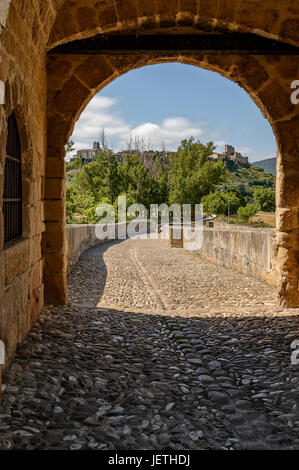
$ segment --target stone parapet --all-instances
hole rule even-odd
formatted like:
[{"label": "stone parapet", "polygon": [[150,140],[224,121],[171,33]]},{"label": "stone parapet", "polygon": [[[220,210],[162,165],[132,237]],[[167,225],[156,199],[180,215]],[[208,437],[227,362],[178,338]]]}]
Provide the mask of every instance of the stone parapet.
[{"label": "stone parapet", "polygon": [[204,227],[203,242],[202,250],[193,252],[197,255],[218,265],[235,270],[250,276],[256,277],[270,284],[277,286],[279,281],[278,268],[277,264],[278,262],[276,240],[276,231],[273,229],[263,229],[240,226],[226,226],[220,227],[208,228]]},{"label": "stone parapet", "polygon": [[[78,224],[66,225],[66,233],[67,255],[66,257],[67,261],[67,275],[71,272],[81,255],[85,251],[93,246],[108,242],[110,240],[107,238],[101,241],[96,235],[96,225]],[[116,229],[115,231],[117,239],[118,233],[118,228],[124,224],[116,224]]]}]

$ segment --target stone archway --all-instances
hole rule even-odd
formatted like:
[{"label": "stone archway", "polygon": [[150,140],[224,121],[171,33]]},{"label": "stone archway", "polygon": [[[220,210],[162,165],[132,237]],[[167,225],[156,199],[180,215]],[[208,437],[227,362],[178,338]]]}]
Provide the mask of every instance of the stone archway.
[{"label": "stone archway", "polygon": [[[194,56],[183,57],[178,53],[175,58],[157,54],[147,57],[138,54],[120,57],[80,56],[66,57],[53,55],[47,62],[47,51],[60,44],[109,32],[116,34],[196,34],[208,32],[230,32],[253,33],[299,46],[299,7],[289,0],[168,0],[150,0],[146,2],[139,0],[2,0],[0,10],[0,80],[5,84],[6,104],[0,107],[0,205],[2,208],[3,178],[7,119],[11,111],[17,110],[22,119],[21,127],[26,135],[26,158],[24,210],[28,213],[25,241],[7,250],[3,242],[3,216],[0,210],[0,334],[4,338],[10,356],[38,316],[43,303],[43,283],[47,299],[56,303],[67,302],[65,259],[64,180],[64,145],[77,118],[94,94],[119,75],[137,67],[152,63],[174,60],[195,65],[215,71],[239,84],[247,91],[269,121],[277,140],[278,154],[277,211],[277,242],[279,251],[280,281],[279,294],[282,305],[292,307],[299,306],[299,166],[299,107],[290,102],[290,83],[299,77],[299,56]],[[40,274],[44,264],[44,280]]]},{"label": "stone archway", "polygon": [[[239,84],[248,92],[270,123],[276,136],[278,148],[278,185],[277,196],[278,208],[277,212],[278,230],[279,265],[281,274],[279,295],[281,304],[291,306],[298,306],[298,212],[297,205],[298,189],[296,181],[298,177],[295,167],[296,155],[296,125],[299,115],[299,111],[290,101],[290,84],[297,71],[297,59],[292,57],[274,57],[203,56],[183,57],[178,55],[175,59],[179,62],[187,63],[215,71]],[[116,56],[64,57],[52,55],[49,60],[48,67],[48,148],[46,188],[47,193],[45,207],[47,230],[45,234],[46,285],[50,302],[58,299],[62,302],[66,301],[65,251],[63,210],[64,200],[64,183],[63,164],[64,146],[81,112],[93,96],[107,84],[123,73],[144,65],[175,60],[171,57],[158,56],[146,57],[140,55]],[[53,247],[53,233],[58,244]],[[76,88],[76,98],[72,93]],[[56,214],[60,214],[60,221]]]},{"label": "stone archway", "polygon": [[104,0],[100,2],[95,0],[75,0],[71,2],[64,0],[57,0],[54,5],[57,5],[52,29],[49,36],[48,47],[53,47],[58,44],[67,42],[75,39],[93,36],[98,33],[133,31],[163,31],[174,32],[180,30],[187,33],[192,30],[203,31],[235,31],[250,32],[296,44],[298,43],[298,10],[291,1],[265,0],[262,3],[258,0],[248,0],[244,1],[236,0],[167,0],[150,0],[146,2],[139,0]]},{"label": "stone archway", "polygon": [[[224,2],[196,0],[172,0],[166,3],[159,0],[144,3],[137,0],[108,1],[102,2],[74,0],[71,4],[62,1],[49,36],[48,49],[73,40],[91,37],[99,33],[158,32],[163,34],[226,31],[248,32],[298,45],[299,10],[287,2],[266,1],[261,4],[255,0],[244,2],[229,0]],[[290,84],[298,75],[299,62],[296,56],[268,57],[205,56],[183,57],[178,54],[175,60],[216,71],[237,83],[247,91],[269,121],[277,140],[278,153],[277,212],[277,242],[279,253],[280,279],[279,296],[281,305],[294,307],[299,305],[298,279],[299,275],[298,259],[299,255],[299,223],[298,208],[299,204],[298,171],[295,166],[298,155],[298,129],[299,109],[290,102]],[[44,239],[44,251],[46,263],[46,290],[49,300],[66,301],[65,253],[63,204],[64,192],[64,176],[62,166],[63,147],[77,118],[94,94],[119,75],[142,65],[170,61],[167,57],[158,55],[146,58],[138,55],[119,57],[113,56],[73,57],[51,56],[48,65],[48,144],[45,212],[47,228]],[[54,229],[57,242],[54,249],[52,235]],[[76,99],[71,93],[76,88]]]}]

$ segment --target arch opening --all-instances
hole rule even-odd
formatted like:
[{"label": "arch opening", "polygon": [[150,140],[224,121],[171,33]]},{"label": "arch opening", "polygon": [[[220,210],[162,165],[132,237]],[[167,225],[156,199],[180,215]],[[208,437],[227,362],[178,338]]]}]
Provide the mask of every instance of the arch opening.
[{"label": "arch opening", "polygon": [[[0,94],[5,89],[5,103],[0,105],[0,196],[2,208],[4,162],[8,115],[16,110],[21,136],[24,180],[23,235],[27,240],[10,252],[4,250],[4,233],[3,214],[0,210],[0,295],[4,334],[12,338],[7,348],[11,357],[17,343],[22,339],[36,319],[44,303],[43,288],[45,282],[47,298],[61,304],[67,301],[66,278],[66,251],[64,206],[65,194],[64,145],[71,134],[74,123],[91,98],[107,84],[125,72],[144,65],[173,61],[190,64],[214,71],[242,86],[248,93],[270,123],[277,142],[277,241],[279,276],[279,296],[282,306],[299,307],[299,166],[299,106],[290,101],[290,84],[299,77],[298,55],[262,55],[254,56],[197,54],[185,56],[178,51],[175,57],[157,53],[146,56],[142,54],[96,56],[48,54],[54,47],[78,39],[91,38],[98,34],[112,33],[119,36],[130,34],[164,35],[226,33],[255,34],[298,47],[299,7],[286,0],[257,2],[257,0],[226,0],[222,2],[197,0],[158,0],[143,2],[136,0],[73,0],[38,0],[31,2],[16,0],[2,0],[0,10],[1,33]],[[16,315],[19,319],[16,328],[11,326]],[[11,263],[12,258],[23,259],[22,263]]]},{"label": "arch opening", "polygon": [[[178,116],[182,116],[186,117],[189,115],[184,113],[184,108],[183,101],[188,110],[189,101],[186,104],[185,100],[189,95],[183,87],[191,87],[191,81],[198,83],[198,87],[200,86],[205,89],[206,94],[208,90],[212,93],[213,87],[220,86],[222,81],[223,83],[221,90],[224,93],[230,91],[230,100],[243,100],[243,112],[246,113],[247,107],[247,102],[253,103],[246,93],[226,79],[224,79],[218,74],[203,70],[196,67],[189,66],[185,67],[181,64],[176,63],[172,64],[157,65],[146,67],[142,67],[137,70],[130,72],[121,78],[120,77],[112,83],[105,87],[94,100],[90,102],[90,106],[85,109],[86,113],[82,112],[82,128],[80,125],[80,120],[76,123],[82,130],[81,134],[76,130],[74,141],[79,140],[82,148],[86,149],[91,148],[93,142],[99,137],[99,133],[101,128],[101,124],[97,125],[98,132],[96,130],[92,136],[89,132],[89,137],[84,141],[82,141],[82,134],[84,129],[94,126],[92,119],[97,120],[96,107],[98,104],[99,108],[98,113],[102,112],[104,114],[102,122],[105,122],[105,118],[109,104],[112,104],[109,101],[113,96],[126,96],[126,103],[130,101],[130,108],[138,103],[138,108],[146,109],[146,104],[148,101],[145,97],[143,102],[142,99],[142,94],[148,94],[151,96],[151,100],[154,100],[153,91],[156,87],[150,88],[149,90],[150,85],[154,80],[155,75],[161,77],[161,81],[159,81],[160,91],[157,91],[158,96],[155,100],[155,106],[153,103],[153,109],[157,106],[161,106],[161,108],[165,108],[167,101],[172,101],[178,94],[182,95],[179,101],[180,105],[176,106],[169,112],[162,114],[158,111],[159,119],[159,126],[157,125],[158,119],[155,119],[156,115],[150,105],[150,117],[149,119],[146,111],[140,117],[140,113],[138,117],[143,123],[140,127],[136,121],[130,130],[125,120],[118,122],[116,125],[121,128],[125,128],[125,137],[117,135],[115,130],[112,125],[105,128],[108,145],[111,140],[111,134],[117,139],[117,137],[121,137],[121,142],[113,141],[115,145],[114,150],[119,157],[123,156],[129,148],[127,144],[130,134],[133,136],[132,148],[134,149],[134,136],[137,132],[139,136],[146,136],[146,140],[144,143],[144,157],[146,157],[149,148],[147,144],[148,140],[147,139],[150,138],[151,149],[162,150],[161,147],[160,137],[156,137],[165,134],[166,130],[171,134],[171,128],[163,129],[163,118]],[[205,143],[210,140],[208,133],[204,134],[200,132],[198,134],[194,133],[196,125],[194,123],[191,117],[191,122],[188,123],[192,130],[186,129],[180,139],[176,139],[174,143],[170,138],[166,143],[165,148],[169,149],[170,144],[174,152],[179,145],[181,140],[184,138],[188,139],[192,134],[196,139],[198,138]],[[193,97],[193,101],[200,103],[204,95],[197,90],[197,97],[196,94],[196,90],[192,88],[189,92]],[[94,284],[90,279],[90,287],[89,284],[89,276],[86,274],[85,288],[89,293],[89,297],[92,298],[92,294],[90,290]],[[168,71],[167,76],[172,78],[172,83],[166,88],[166,77],[164,84],[160,83],[166,74],[166,71],[162,72],[164,68]],[[70,217],[68,223],[80,223],[82,219],[82,214],[78,208],[80,215],[76,215],[73,220]],[[237,204],[234,205],[233,196],[232,198],[230,207],[233,220],[237,219],[234,215],[237,209]],[[107,300],[105,303],[104,301],[107,296],[106,291],[109,292],[109,285],[105,290],[105,297],[100,301],[100,297],[98,306],[101,306],[101,302],[108,306]],[[203,111],[202,113],[198,113],[198,122],[208,118]],[[163,91],[170,92],[170,97],[164,101],[161,100],[163,93]],[[144,84],[144,92],[137,93],[138,85],[142,83]],[[87,150],[80,152],[80,158],[86,158],[88,163]],[[72,287],[70,291],[71,297],[71,302],[73,302],[74,294],[77,298],[77,294]],[[85,223],[95,223],[94,216],[89,219],[85,219]],[[152,200],[152,203],[168,203],[168,198],[162,201]],[[235,117],[236,122],[242,119],[242,111],[237,115]],[[217,114],[218,108],[216,107],[211,113],[206,113],[210,118],[213,113]],[[229,103],[225,99],[227,114],[230,114]],[[138,196],[138,202],[142,203],[143,201],[147,202],[147,198],[143,199],[141,193],[141,197]],[[254,116],[260,115],[260,111],[252,103],[252,108],[256,109],[256,113]],[[143,130],[149,130],[152,128],[154,133],[143,134]],[[129,121],[131,116],[126,116],[129,106],[125,108],[124,116],[125,115]],[[121,274],[122,269],[121,264],[121,258],[117,268]],[[235,300],[238,294],[234,295],[231,291],[230,299]],[[188,81],[185,84],[183,78],[185,73],[188,77]],[[200,286],[200,282],[198,277],[198,289],[203,290],[204,292],[203,286]],[[224,189],[221,185],[218,189],[217,194]],[[136,94],[133,99],[134,93],[130,93],[130,89],[134,89]],[[117,111],[115,115],[117,121],[120,117]],[[122,85],[117,89],[117,82],[120,81]],[[128,189],[124,188],[118,191],[122,193]],[[143,269],[147,270],[148,265],[143,264]],[[209,89],[207,82],[213,83]],[[72,172],[72,170],[67,174],[69,179]],[[261,126],[262,124],[263,118],[258,121]],[[119,278],[123,279],[126,277],[120,274]],[[174,78],[177,73],[180,78],[176,79]],[[237,144],[232,140],[228,139],[232,144]],[[109,251],[104,255],[109,258]],[[218,294],[220,295],[221,286],[219,286]],[[227,217],[227,204],[225,210],[225,214]],[[154,253],[151,262],[152,261],[154,267]],[[138,190],[142,190],[142,182],[140,186]],[[119,292],[119,289],[115,287],[115,292]],[[213,104],[218,100],[214,97]],[[218,107],[220,111],[224,105]],[[121,246],[116,248],[121,251]],[[157,277],[159,278],[160,273],[157,273]],[[118,152],[124,150],[123,154]],[[94,268],[94,263],[91,263],[92,267]],[[266,293],[264,290],[264,295],[266,299]],[[247,122],[244,116],[243,121]],[[234,268],[238,267],[237,262]],[[224,83],[228,85],[226,89]],[[175,286],[175,282],[170,284]],[[175,309],[174,304],[171,309]],[[162,287],[163,282],[159,283]],[[220,92],[219,90],[217,97],[219,96]],[[235,110],[237,107],[232,106]],[[170,91],[170,87],[172,90],[172,94]],[[100,108],[102,104],[104,108]],[[178,129],[175,133],[179,133]],[[234,133],[238,133],[236,129]],[[197,202],[201,202],[199,198]],[[230,228],[234,228],[232,224]],[[214,270],[218,270],[215,266]],[[117,297],[116,293],[113,297]],[[123,307],[123,305],[119,305],[119,307]],[[268,281],[270,277],[268,274]],[[68,226],[68,232],[70,229]],[[248,267],[248,273],[250,272]],[[146,120],[148,117],[149,121]],[[100,199],[98,201],[100,204]],[[208,306],[208,301],[206,303]],[[184,123],[179,124],[183,125]]]},{"label": "arch opening", "polygon": [[[83,110],[93,97],[108,84],[121,75],[131,70],[145,66],[174,61],[173,57],[167,57],[157,54],[150,57],[142,55],[108,56],[72,57],[68,55],[63,58],[59,55],[50,56],[48,72],[49,76],[48,117],[48,161],[53,167],[53,163],[61,164],[64,153],[64,147],[73,130],[74,125]],[[280,150],[279,121],[287,110],[287,116],[292,118],[295,114],[293,106],[286,102],[286,109],[282,110],[280,104],[273,102],[273,87],[276,92],[286,93],[287,83],[282,80],[278,82],[275,78],[275,69],[280,68],[288,57],[262,56],[251,56],[246,58],[233,55],[227,56],[189,56],[183,57],[179,55],[175,58],[175,62],[193,65],[216,72],[241,86],[250,96],[270,123],[276,138],[278,150]],[[50,226],[60,227],[64,231],[64,221],[54,220],[48,220]],[[63,269],[60,273],[59,285],[64,284],[66,292],[66,278]],[[79,92],[76,97],[72,97],[72,91],[75,86]],[[58,203],[50,199],[46,204],[50,207]],[[64,184],[64,175],[60,182],[62,188]],[[53,292],[56,299],[58,294],[54,287]],[[60,67],[63,71],[62,75],[58,73]],[[64,75],[64,82],[60,81]],[[54,138],[50,137],[53,132]]]}]

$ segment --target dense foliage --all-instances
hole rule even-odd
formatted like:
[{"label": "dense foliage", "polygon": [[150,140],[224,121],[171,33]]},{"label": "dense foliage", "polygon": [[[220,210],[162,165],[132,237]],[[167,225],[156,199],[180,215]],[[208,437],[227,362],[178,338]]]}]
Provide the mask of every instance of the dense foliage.
[{"label": "dense foliage", "polygon": [[[121,195],[127,197],[127,207],[137,202],[149,209],[150,204],[161,204],[168,200],[168,189],[169,167],[163,166],[156,162],[155,166],[152,171],[141,163],[138,155],[128,155],[123,164],[118,162],[110,149],[105,148],[100,150],[95,160],[88,164],[79,166],[76,159],[68,165],[67,200],[66,210],[67,210],[67,223],[96,223],[100,219],[96,215],[96,209],[99,205],[104,203],[114,205],[117,214],[117,198]],[[76,165],[77,171],[74,171],[74,164]]]},{"label": "dense foliage", "polygon": [[[275,177],[251,165],[243,167],[230,161],[213,162],[208,159],[209,155],[216,149],[211,141],[205,145],[191,138],[182,142],[178,149],[167,159],[158,156],[150,165],[144,165],[139,154],[128,154],[123,163],[118,162],[111,150],[103,145],[95,159],[89,163],[84,165],[79,157],[67,163],[67,223],[97,223],[100,219],[96,214],[96,208],[103,203],[113,204],[117,215],[117,199],[119,195],[127,196],[127,207],[137,202],[142,204],[149,210],[151,204],[191,204],[202,203],[207,214],[227,214],[229,208],[231,214],[240,213],[244,219],[253,206],[256,210],[271,211],[275,210],[275,194],[274,187]],[[246,207],[251,204],[245,212],[239,209]]]},{"label": "dense foliage", "polygon": [[223,214],[227,214],[229,208],[230,214],[236,214],[238,210],[242,203],[242,198],[235,192],[230,191],[226,192],[214,191],[216,192],[211,192],[207,195],[202,198],[201,202],[203,205],[205,213],[219,215]]},{"label": "dense foliage", "polygon": [[254,200],[259,209],[266,212],[271,212],[275,211],[276,206],[275,195],[275,191],[270,188],[259,188],[254,191]]}]

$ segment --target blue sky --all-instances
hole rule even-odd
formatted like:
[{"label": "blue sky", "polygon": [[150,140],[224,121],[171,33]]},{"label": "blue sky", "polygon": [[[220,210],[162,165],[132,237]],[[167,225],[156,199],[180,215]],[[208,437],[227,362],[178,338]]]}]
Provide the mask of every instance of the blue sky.
[{"label": "blue sky", "polygon": [[76,124],[72,138],[76,148],[90,148],[94,140],[98,140],[100,130],[104,128],[108,143],[115,151],[125,149],[130,138],[143,137],[146,148],[162,149],[163,143],[168,150],[174,150],[182,139],[193,136],[203,142],[214,141],[218,151],[222,151],[225,143],[231,144],[251,161],[274,157],[276,153],[275,138],[268,122],[246,92],[237,85],[215,73],[192,66],[174,63],[142,67],[123,75],[104,88],[88,105]]}]

